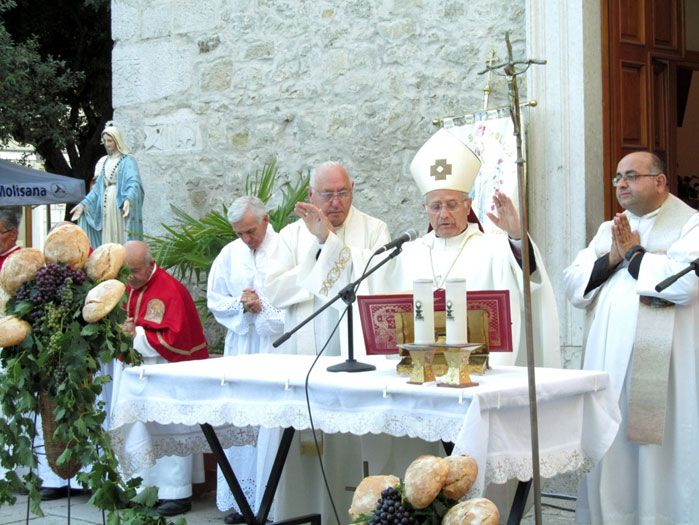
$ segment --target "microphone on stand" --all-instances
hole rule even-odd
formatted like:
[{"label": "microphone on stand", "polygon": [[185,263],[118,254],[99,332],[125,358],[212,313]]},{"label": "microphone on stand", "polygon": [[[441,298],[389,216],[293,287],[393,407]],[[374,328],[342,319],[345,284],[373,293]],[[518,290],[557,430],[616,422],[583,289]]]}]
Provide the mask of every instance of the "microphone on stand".
[{"label": "microphone on stand", "polygon": [[388,243],[378,249],[374,253],[374,255],[377,255],[387,251],[401,246],[406,242],[415,240],[419,236],[416,230],[411,228],[398,237],[392,240]]}]

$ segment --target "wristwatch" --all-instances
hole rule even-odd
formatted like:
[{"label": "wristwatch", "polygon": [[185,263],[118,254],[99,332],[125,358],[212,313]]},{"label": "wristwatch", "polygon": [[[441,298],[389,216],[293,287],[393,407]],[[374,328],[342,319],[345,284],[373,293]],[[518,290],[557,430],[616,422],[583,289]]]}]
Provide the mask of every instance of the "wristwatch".
[{"label": "wristwatch", "polygon": [[645,252],[645,250],[642,246],[638,245],[635,245],[627,251],[624,257],[626,261],[630,261],[636,252]]}]

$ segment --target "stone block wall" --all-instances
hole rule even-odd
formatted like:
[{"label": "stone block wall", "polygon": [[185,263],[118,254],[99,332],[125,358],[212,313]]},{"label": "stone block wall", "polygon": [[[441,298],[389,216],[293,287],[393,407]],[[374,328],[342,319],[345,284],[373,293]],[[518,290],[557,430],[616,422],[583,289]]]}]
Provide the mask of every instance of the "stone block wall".
[{"label": "stone block wall", "polygon": [[[504,33],[509,30],[516,55],[525,53],[525,1],[352,0],[337,2],[322,0],[116,0],[112,1],[113,66],[113,100],[116,121],[139,162],[146,193],[144,216],[146,234],[159,234],[161,222],[169,222],[169,203],[197,216],[231,201],[243,193],[245,175],[261,168],[266,160],[276,157],[283,177],[293,177],[328,159],[343,162],[355,179],[355,205],[386,221],[394,235],[412,226],[424,232],[428,224],[407,167],[416,151],[436,129],[431,120],[443,116],[461,114],[482,108],[485,76],[479,75],[492,48],[500,58],[506,56]],[[494,77],[489,106],[507,104],[506,86],[503,77]]]}]

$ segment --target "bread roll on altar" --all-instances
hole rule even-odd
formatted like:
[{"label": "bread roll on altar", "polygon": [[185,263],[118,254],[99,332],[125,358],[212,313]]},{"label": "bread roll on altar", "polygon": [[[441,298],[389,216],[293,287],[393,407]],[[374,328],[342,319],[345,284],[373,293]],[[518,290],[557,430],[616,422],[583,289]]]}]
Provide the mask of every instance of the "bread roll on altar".
[{"label": "bread roll on altar", "polygon": [[88,238],[84,231],[77,225],[71,223],[67,223],[57,227],[49,233],[44,246],[44,256],[47,263],[56,263],[61,262],[67,264],[77,269],[82,269],[88,258],[90,250],[90,246]]},{"label": "bread roll on altar", "polygon": [[120,281],[114,279],[110,279],[102,282],[89,291],[86,297],[82,312],[83,317],[86,322],[91,323],[98,321],[110,313],[118,303],[125,290],[125,285]]},{"label": "bread roll on altar", "polygon": [[377,503],[382,491],[388,488],[397,486],[400,482],[399,478],[393,475],[377,475],[365,477],[355,489],[349,513],[353,521],[362,514],[371,515],[376,508]]},{"label": "bread roll on altar", "polygon": [[404,493],[406,498],[414,508],[419,509],[427,507],[435,498],[439,493],[445,483],[449,469],[449,465],[441,458],[435,456],[423,455],[415,459],[410,465],[406,471],[404,479]]},{"label": "bread roll on altar", "polygon": [[44,265],[44,257],[40,250],[33,248],[24,248],[14,252],[6,259],[0,272],[0,283],[5,290],[9,295],[14,296],[23,283],[34,278],[37,270]]},{"label": "bread roll on altar", "polygon": [[495,504],[486,498],[474,498],[458,504],[451,508],[444,516],[442,520],[442,525],[498,525],[499,521],[499,512]]},{"label": "bread roll on altar", "polygon": [[443,490],[445,496],[451,499],[458,500],[467,494],[475,482],[478,472],[478,467],[476,461],[471,457],[465,454],[460,455],[450,456],[443,459],[449,465],[449,469]]},{"label": "bread roll on altar", "polygon": [[31,326],[28,322],[21,320],[15,315],[0,318],[0,347],[7,347],[16,345],[21,343],[31,331]]},{"label": "bread roll on altar", "polygon": [[123,264],[125,257],[125,249],[122,245],[115,243],[107,243],[100,246],[91,253],[85,265],[85,270],[89,278],[96,282],[112,279],[116,277]]}]

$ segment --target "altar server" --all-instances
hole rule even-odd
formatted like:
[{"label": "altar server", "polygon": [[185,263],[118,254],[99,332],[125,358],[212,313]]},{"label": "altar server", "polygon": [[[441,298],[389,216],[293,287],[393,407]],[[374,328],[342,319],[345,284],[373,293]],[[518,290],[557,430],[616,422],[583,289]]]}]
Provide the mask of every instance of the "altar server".
[{"label": "altar server", "polygon": [[[272,305],[265,292],[264,283],[271,254],[275,249],[278,235],[271,225],[263,202],[255,196],[245,196],[234,200],[228,211],[228,220],[238,238],[225,246],[213,262],[208,278],[207,305],[217,321],[227,329],[225,340],[224,356],[275,352],[270,343],[284,332],[284,312]],[[280,429],[258,429],[257,445],[236,446],[226,450],[227,457],[245,494],[251,497],[250,504],[255,514],[259,509],[279,441]],[[224,511],[235,507],[236,511],[223,518],[226,523],[243,523],[242,516],[219,467],[216,496],[218,508]]]},{"label": "altar server", "polygon": [[692,271],[662,291],[655,290],[657,284],[685,268],[699,257],[699,213],[670,193],[664,164],[657,156],[648,152],[634,152],[622,158],[613,179],[618,202],[626,210],[601,225],[588,247],[581,251],[564,273],[567,296],[575,307],[588,309],[589,325],[584,352],[584,368],[608,371],[622,414],[622,423],[615,441],[605,457],[581,484],[576,517],[580,523],[660,523],[685,524],[696,523],[699,515],[699,452],[697,446],[699,439],[699,281]]},{"label": "altar server", "polygon": [[[187,289],[180,282],[156,265],[147,245],[141,241],[130,241],[124,244],[126,251],[125,262],[131,273],[128,279],[127,319],[122,328],[125,333],[133,335],[133,346],[143,356],[144,364],[153,364],[203,359],[208,358],[207,343],[196,307]],[[143,480],[143,486],[158,486],[160,503],[155,509],[161,516],[171,516],[181,514],[191,510],[192,482],[203,483],[203,458],[201,454],[185,457],[169,456],[158,459],[154,466],[138,474]],[[118,393],[118,373],[115,369],[114,391]]]}]

